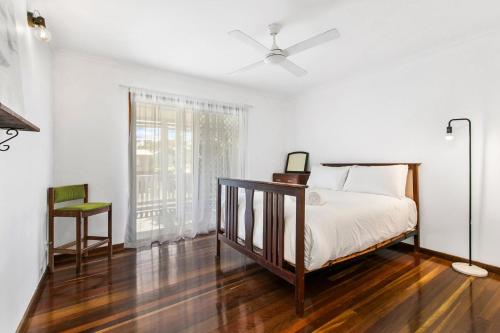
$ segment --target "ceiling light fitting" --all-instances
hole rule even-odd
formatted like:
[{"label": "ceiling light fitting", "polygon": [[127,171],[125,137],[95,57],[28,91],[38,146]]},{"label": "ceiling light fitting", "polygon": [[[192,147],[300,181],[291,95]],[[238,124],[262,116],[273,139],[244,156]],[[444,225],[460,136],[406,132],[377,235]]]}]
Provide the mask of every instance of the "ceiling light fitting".
[{"label": "ceiling light fitting", "polygon": [[307,71],[289,60],[288,57],[307,50],[337,38],[340,36],[338,31],[335,29],[331,29],[291,46],[286,49],[282,49],[277,45],[276,38],[281,29],[281,25],[274,23],[268,26],[269,33],[272,38],[272,44],[270,48],[268,48],[248,35],[239,30],[234,30],[229,32],[230,35],[244,43],[258,52],[265,58],[231,73],[232,74],[243,72],[259,67],[266,64],[278,65],[295,76],[300,77],[306,75]]}]

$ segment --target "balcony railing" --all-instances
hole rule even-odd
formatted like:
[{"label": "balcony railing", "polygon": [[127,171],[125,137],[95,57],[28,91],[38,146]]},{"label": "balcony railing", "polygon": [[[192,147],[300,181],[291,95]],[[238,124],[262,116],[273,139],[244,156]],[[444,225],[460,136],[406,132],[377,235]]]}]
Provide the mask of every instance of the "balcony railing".
[{"label": "balcony railing", "polygon": [[[161,228],[160,221],[160,216],[167,221],[171,221],[174,225],[177,220],[177,214],[178,206],[175,182],[167,186],[168,190],[165,194],[163,185],[160,180],[159,175],[137,175],[136,202],[137,202],[136,211],[137,231],[148,231],[154,228]],[[191,216],[192,197],[187,197],[181,202],[184,207],[184,222],[186,215]]]}]

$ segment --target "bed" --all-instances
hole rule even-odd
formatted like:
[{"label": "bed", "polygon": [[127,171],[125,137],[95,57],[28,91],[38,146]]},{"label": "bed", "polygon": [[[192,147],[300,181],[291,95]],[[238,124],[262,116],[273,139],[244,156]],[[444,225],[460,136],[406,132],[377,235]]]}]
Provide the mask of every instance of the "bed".
[{"label": "bed", "polygon": [[[405,166],[406,170],[403,188],[400,198],[378,193],[367,193],[342,189],[328,189],[298,185],[222,178],[218,178],[217,209],[217,256],[220,256],[220,241],[224,242],[295,286],[295,301],[296,313],[301,316],[304,310],[304,278],[307,273],[367,254],[410,237],[414,237],[415,249],[419,247],[418,194],[418,163],[324,163],[324,167],[337,168]],[[314,205],[309,202],[313,195],[322,199]]]}]

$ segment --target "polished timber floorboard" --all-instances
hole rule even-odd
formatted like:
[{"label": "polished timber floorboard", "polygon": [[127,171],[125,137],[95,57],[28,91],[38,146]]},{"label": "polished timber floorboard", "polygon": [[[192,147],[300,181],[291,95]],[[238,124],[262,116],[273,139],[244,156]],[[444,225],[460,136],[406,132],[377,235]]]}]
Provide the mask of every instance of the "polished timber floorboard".
[{"label": "polished timber floorboard", "polygon": [[43,286],[43,292],[27,329],[33,332],[94,332],[210,332],[214,331],[235,332],[249,331],[256,332],[294,331],[377,332],[500,332],[500,276],[493,274],[483,279],[463,276],[451,270],[449,261],[400,249],[385,249],[362,259],[306,277],[306,310],[304,318],[294,316],[293,287],[223,244],[220,262],[214,258],[215,248],[214,236],[210,236],[140,251],[127,250],[115,255],[111,264],[104,259],[85,264],[82,275],[77,277],[72,266],[58,267],[55,273]]}]

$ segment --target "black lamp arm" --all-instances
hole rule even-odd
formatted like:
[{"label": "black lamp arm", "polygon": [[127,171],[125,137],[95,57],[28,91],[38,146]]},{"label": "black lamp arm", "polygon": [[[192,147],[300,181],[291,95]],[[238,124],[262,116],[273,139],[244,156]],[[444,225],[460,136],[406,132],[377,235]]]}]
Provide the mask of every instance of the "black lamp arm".
[{"label": "black lamp arm", "polygon": [[471,126],[471,120],[468,118],[455,118],[450,120],[449,119],[448,126],[449,127],[451,127],[451,123],[455,121],[467,121]]}]

